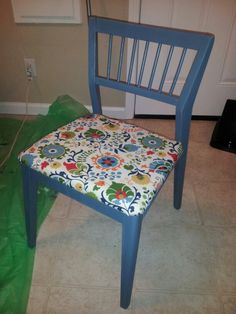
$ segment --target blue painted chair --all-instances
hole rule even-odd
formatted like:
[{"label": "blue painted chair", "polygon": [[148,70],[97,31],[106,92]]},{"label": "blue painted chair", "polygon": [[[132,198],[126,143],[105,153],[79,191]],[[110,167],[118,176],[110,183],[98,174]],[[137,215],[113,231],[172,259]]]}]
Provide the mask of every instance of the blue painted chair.
[{"label": "blue painted chair", "polygon": [[[36,224],[37,218],[36,205],[38,184],[43,184],[72,198],[121,223],[122,227],[121,295],[120,304],[122,308],[127,308],[130,303],[142,221],[170,172],[175,166],[174,181],[174,208],[179,209],[181,204],[190,125],[193,104],[214,42],[214,36],[209,34],[126,22],[90,16],[89,21],[89,85],[93,110],[93,115],[80,118],[48,135],[20,154],[19,158],[21,162],[23,176],[26,226],[28,245],[33,248],[36,244]],[[100,97],[100,86],[111,88],[157,100],[175,106],[176,110],[176,139],[171,140],[130,124],[103,116]],[[100,37],[102,37],[102,60],[107,59],[105,72],[98,64],[98,48]],[[114,40],[118,42],[118,53],[114,49]],[[135,75],[136,61],[139,64]],[[126,57],[128,47],[130,57]],[[103,42],[107,38],[107,45]],[[147,64],[152,65],[149,70]],[[118,60],[114,61],[116,55]]]}]

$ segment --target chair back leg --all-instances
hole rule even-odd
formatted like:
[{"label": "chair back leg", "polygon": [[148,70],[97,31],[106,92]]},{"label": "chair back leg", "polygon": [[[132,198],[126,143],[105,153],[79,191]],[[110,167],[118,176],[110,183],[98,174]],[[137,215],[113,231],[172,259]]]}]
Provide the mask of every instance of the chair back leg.
[{"label": "chair back leg", "polygon": [[121,274],[121,287],[120,302],[120,306],[125,309],[129,306],[131,298],[134,276],[137,256],[140,236],[142,222],[143,216],[139,215],[140,216],[128,217],[124,217],[126,218],[122,224],[122,251]]},{"label": "chair back leg", "polygon": [[23,184],[23,191],[24,199],[25,219],[27,238],[28,245],[31,249],[32,248],[36,246],[37,221],[37,194],[38,184],[36,180],[33,175],[33,173],[31,169],[23,165],[22,164]]},{"label": "chair back leg", "polygon": [[175,165],[174,174],[174,205],[175,209],[180,209],[181,207],[182,202],[182,198],[184,183],[184,178],[186,163],[187,154],[184,152],[177,164]]},{"label": "chair back leg", "polygon": [[182,143],[183,151],[183,152],[180,158],[176,164],[174,170],[174,206],[176,209],[180,209],[182,202],[182,197],[184,185],[185,172],[187,156],[188,148],[189,137],[191,118],[191,108],[187,108],[184,112],[181,108],[177,108],[176,111],[176,118],[175,135],[176,139]]}]

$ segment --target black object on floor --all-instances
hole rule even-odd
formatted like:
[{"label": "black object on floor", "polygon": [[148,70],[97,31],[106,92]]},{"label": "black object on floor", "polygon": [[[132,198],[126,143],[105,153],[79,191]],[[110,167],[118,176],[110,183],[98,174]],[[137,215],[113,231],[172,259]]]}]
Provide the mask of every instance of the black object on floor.
[{"label": "black object on floor", "polygon": [[229,152],[236,153],[236,100],[234,100],[228,99],[225,105],[222,116],[221,117],[217,123],[214,129],[210,143],[212,147],[227,151]]}]

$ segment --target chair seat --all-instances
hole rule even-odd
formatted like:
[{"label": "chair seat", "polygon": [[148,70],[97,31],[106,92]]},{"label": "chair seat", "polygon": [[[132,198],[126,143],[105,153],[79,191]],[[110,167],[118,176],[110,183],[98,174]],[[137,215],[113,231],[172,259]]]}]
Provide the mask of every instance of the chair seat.
[{"label": "chair seat", "polygon": [[160,189],[182,152],[182,147],[180,143],[155,134],[137,126],[96,114],[80,118],[60,128],[41,139],[19,155],[20,161],[35,170],[101,202],[129,216],[144,214],[155,196]]}]

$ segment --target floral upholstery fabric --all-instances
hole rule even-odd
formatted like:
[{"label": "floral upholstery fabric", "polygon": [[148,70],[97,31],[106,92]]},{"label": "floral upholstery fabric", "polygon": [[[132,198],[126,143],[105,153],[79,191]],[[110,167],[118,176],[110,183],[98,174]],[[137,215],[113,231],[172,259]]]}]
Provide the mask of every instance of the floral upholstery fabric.
[{"label": "floral upholstery fabric", "polygon": [[105,204],[127,215],[134,215],[143,214],[166,179],[180,155],[182,150],[181,144],[150,132],[142,128],[100,115],[94,115],[80,118],[64,126],[44,137],[19,155],[19,160],[33,169],[72,188]]}]

